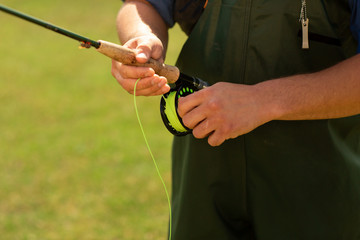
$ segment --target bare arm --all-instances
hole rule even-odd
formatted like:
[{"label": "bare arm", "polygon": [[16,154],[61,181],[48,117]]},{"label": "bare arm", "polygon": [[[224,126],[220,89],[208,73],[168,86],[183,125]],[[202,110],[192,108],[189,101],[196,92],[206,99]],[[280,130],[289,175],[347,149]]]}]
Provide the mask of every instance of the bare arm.
[{"label": "bare arm", "polygon": [[145,1],[141,0],[127,0],[122,7],[119,12],[117,18],[117,25],[118,35],[121,43],[124,44],[131,39],[135,38],[149,35],[150,36],[152,35],[160,39],[164,47],[165,52],[168,40],[168,28],[166,24],[158,13],[150,4]]},{"label": "bare arm", "polygon": [[316,73],[296,76],[280,79],[264,82],[257,86],[263,94],[269,98],[268,100],[273,104],[272,108],[276,114],[274,118],[281,120],[298,120],[325,119],[345,117],[353,115],[360,114],[360,54],[357,55],[338,64],[332,67]]},{"label": "bare arm", "polygon": [[[145,63],[151,58],[155,59],[162,62],[164,61],[168,40],[168,28],[166,24],[158,13],[150,4],[143,0],[127,0],[123,5],[118,14],[117,21],[117,28],[120,41],[124,46],[134,49],[137,54],[136,58],[138,62]],[[167,92],[170,88],[167,84],[166,78],[156,75],[153,69],[150,68],[127,66],[117,62],[113,61],[112,66],[112,73],[122,87],[130,93],[133,93],[134,86],[137,79],[141,78],[141,80],[137,86],[137,95],[144,95],[148,96],[153,95],[160,95]]]}]

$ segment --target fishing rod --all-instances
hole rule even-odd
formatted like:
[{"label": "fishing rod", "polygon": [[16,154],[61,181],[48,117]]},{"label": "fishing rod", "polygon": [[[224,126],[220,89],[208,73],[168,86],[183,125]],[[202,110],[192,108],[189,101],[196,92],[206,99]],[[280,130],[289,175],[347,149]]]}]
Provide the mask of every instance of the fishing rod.
[{"label": "fishing rod", "polygon": [[198,78],[181,73],[177,67],[165,64],[151,58],[147,63],[138,63],[136,59],[136,55],[135,51],[117,44],[101,40],[96,41],[59,27],[52,24],[23,13],[0,4],[0,10],[14,16],[43,27],[47,29],[78,41],[81,43],[81,47],[88,48],[94,47],[99,52],[106,56],[111,58],[126,65],[145,67],[149,67],[154,69],[155,73],[159,75],[167,78],[168,83],[175,83],[175,87],[168,93],[164,95],[161,101],[161,113],[162,119],[165,125],[170,132],[177,136],[185,135],[191,132],[191,130],[185,127],[180,117],[177,113],[177,103],[178,99],[208,86],[208,83]]},{"label": "fishing rod", "polygon": [[43,27],[47,29],[71,38],[81,42],[81,46],[87,48],[93,47],[99,52],[115,60],[127,65],[144,66],[153,68],[156,73],[167,78],[169,83],[173,83],[177,81],[179,77],[180,73],[176,67],[164,64],[152,59],[147,63],[141,64],[137,62],[135,56],[135,52],[125,47],[116,44],[101,40],[97,41],[92,40],[86,37],[82,36],[49,23],[44,21],[25,14],[10,8],[0,5],[0,10],[7,13],[27,21]]}]

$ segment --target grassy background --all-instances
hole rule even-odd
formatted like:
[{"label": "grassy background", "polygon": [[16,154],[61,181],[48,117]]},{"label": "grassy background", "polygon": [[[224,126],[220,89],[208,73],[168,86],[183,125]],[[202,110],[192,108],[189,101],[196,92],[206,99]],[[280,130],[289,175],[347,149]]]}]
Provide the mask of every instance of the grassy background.
[{"label": "grassy background", "polygon": [[[168,208],[165,194],[145,145],[135,116],[132,96],[122,90],[110,73],[110,60],[93,50],[79,50],[77,42],[0,12],[0,201],[0,239],[9,239],[127,239],[131,240],[166,239],[168,216]],[[3,0],[2,4],[45,20],[90,38],[118,42],[115,27],[115,17],[121,4],[120,0],[101,1],[39,0],[33,1]],[[139,109],[150,144],[169,189],[170,187],[170,151],[172,138],[163,125],[159,113],[159,97],[146,98],[141,96],[138,100]],[[167,64],[174,63],[185,37],[176,27],[171,31]]]}]

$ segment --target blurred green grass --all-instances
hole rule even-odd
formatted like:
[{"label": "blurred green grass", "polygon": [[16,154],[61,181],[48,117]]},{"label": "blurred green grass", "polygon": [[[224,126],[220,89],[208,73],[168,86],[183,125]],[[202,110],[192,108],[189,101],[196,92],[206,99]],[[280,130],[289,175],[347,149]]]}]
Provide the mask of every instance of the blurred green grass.
[{"label": "blurred green grass", "polygon": [[[111,61],[94,50],[79,50],[77,42],[32,24],[0,12],[0,195],[0,239],[127,239],[131,240],[166,239],[168,219],[168,208],[165,194],[147,150],[136,119],[132,96],[122,90],[110,73]],[[90,38],[118,42],[115,27],[115,17],[121,5],[121,0],[100,1],[38,0],[34,1],[4,0],[0,3],[14,8]],[[172,137],[163,126],[159,112],[160,97],[138,97],[138,104],[140,113],[150,144],[169,189],[171,185],[170,156]],[[177,27],[171,30],[169,48],[166,63],[174,64],[185,37]]]}]

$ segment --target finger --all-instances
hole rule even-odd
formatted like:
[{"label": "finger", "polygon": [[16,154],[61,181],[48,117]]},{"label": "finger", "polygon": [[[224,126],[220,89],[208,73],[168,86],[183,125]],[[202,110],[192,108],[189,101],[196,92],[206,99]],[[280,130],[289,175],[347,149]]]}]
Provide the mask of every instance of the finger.
[{"label": "finger", "polygon": [[[150,88],[141,90],[136,90],[136,95],[139,96],[156,96],[166,94],[164,93],[168,92],[168,89],[166,88],[160,88],[160,89],[156,87],[152,87],[154,88]],[[133,90],[132,92],[129,93],[134,94]]]},{"label": "finger", "polygon": [[150,77],[154,75],[155,73],[155,72],[152,68],[146,67],[138,67],[121,64],[122,65],[117,68],[122,78],[134,78],[134,79]]},{"label": "finger", "polygon": [[[152,86],[152,87],[139,90],[137,88],[136,93],[136,95],[147,96],[153,96],[160,95],[164,94],[170,90],[170,87],[168,85],[162,86],[164,87],[160,87],[157,85]],[[133,93],[132,91],[131,93]]]},{"label": "finger", "polygon": [[[127,66],[125,66],[120,63],[113,60],[112,63],[112,71],[111,69],[112,74],[116,79],[118,82],[126,91],[131,92],[136,82],[139,77],[132,77],[134,78],[124,76],[122,75],[127,75],[121,73],[123,68],[123,67],[127,68]],[[151,79],[147,79],[145,76],[139,87],[142,88],[146,88],[146,86],[142,86],[148,84],[150,87],[151,83]],[[126,74],[131,76],[133,76],[137,74],[132,75],[132,74]],[[140,76],[143,74],[139,74]]]},{"label": "finger", "polygon": [[[127,78],[128,79],[122,78],[119,82],[124,89],[126,89],[129,93],[133,93],[134,88],[136,83],[138,80],[139,79]],[[151,77],[149,78],[144,78],[140,79],[136,86],[138,91],[139,91],[150,88],[154,85],[152,83],[152,79]]]},{"label": "finger", "polygon": [[118,78],[120,74],[118,69],[120,64],[120,63],[112,59],[111,73],[113,77],[117,79]]},{"label": "finger", "polygon": [[126,65],[123,64],[114,60],[112,60],[112,65],[111,72],[113,76],[117,79],[126,78],[137,78],[135,79],[149,77],[154,75],[155,73],[153,69],[152,68],[144,67],[138,67]]},{"label": "finger", "polygon": [[162,95],[168,93],[170,90],[171,89],[169,85],[165,84],[167,85],[165,85],[161,88],[160,88],[158,92],[153,93],[152,97],[153,96]]},{"label": "finger", "polygon": [[208,120],[206,119],[205,119],[194,128],[192,134],[193,132],[194,137],[199,139],[204,138],[210,135],[214,130],[215,129],[210,127],[212,126],[210,125]]},{"label": "finger", "polygon": [[135,38],[133,39],[131,39],[124,44],[123,46],[131,49],[136,50],[137,47],[139,43],[139,39]]},{"label": "finger", "polygon": [[201,104],[203,100],[203,98],[201,92],[203,91],[199,91],[185,97],[181,97],[178,102],[178,112],[179,116],[183,118],[185,115],[193,109]]},{"label": "finger", "polygon": [[[167,83],[167,79],[164,77],[155,74],[150,77],[146,77],[142,78],[137,85],[137,95],[149,96],[158,95],[164,94],[170,90],[170,86]],[[124,78],[118,69],[127,68],[128,66],[123,65],[119,62],[113,61],[112,68],[112,74],[117,80],[122,87],[128,92],[132,94],[134,93],[134,88],[136,81],[140,78]]]},{"label": "finger", "polygon": [[195,107],[184,115],[183,114],[182,120],[185,126],[191,129],[193,129],[199,124],[205,120],[207,116],[207,112],[205,108],[200,105],[200,106]]},{"label": "finger", "polygon": [[[155,75],[154,77],[142,79],[138,82],[136,89],[136,95],[149,96],[160,95],[165,93],[169,91],[170,87],[167,83],[166,78]],[[129,84],[129,93],[133,94],[134,92],[134,88],[133,83],[137,81],[132,79],[129,79],[127,84]],[[130,90],[130,86],[132,87]]]},{"label": "finger", "polygon": [[215,130],[209,135],[208,142],[211,146],[217,146],[221,145],[224,141],[230,138],[233,132],[233,126],[230,124],[225,124],[223,120],[221,119],[217,119],[215,122],[214,118],[211,123],[212,127]]},{"label": "finger", "polygon": [[229,132],[230,128],[229,126],[224,126],[224,122],[219,119],[216,120],[216,118],[211,118],[213,119],[206,119],[204,120],[196,126],[193,130],[193,134],[195,138],[199,138],[199,139],[207,137],[209,137],[208,140],[209,145],[214,146],[218,146],[222,144],[227,138],[226,137]]},{"label": "finger", "polygon": [[225,137],[218,133],[220,132],[216,131],[210,135],[208,139],[209,146],[210,145],[214,147],[219,146],[227,139]]},{"label": "finger", "polygon": [[159,77],[159,81],[155,83],[153,84],[155,84],[159,87],[158,91],[154,91],[152,95],[161,95],[166,93],[170,91],[171,87],[168,85],[167,80],[165,77]]}]

